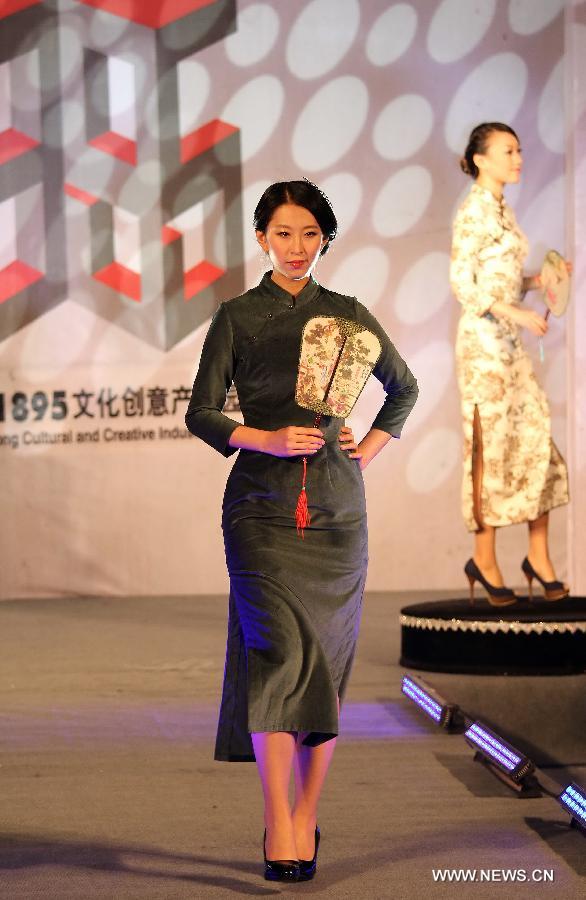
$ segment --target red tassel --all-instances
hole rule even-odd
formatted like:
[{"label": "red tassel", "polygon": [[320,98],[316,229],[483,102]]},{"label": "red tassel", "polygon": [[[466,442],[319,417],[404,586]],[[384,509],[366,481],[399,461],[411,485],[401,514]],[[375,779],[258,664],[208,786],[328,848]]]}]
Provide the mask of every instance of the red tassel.
[{"label": "red tassel", "polygon": [[297,529],[297,533],[304,539],[304,529],[310,526],[311,518],[308,507],[306,488],[307,460],[304,456],[303,461],[304,466],[302,487],[298,498],[295,515]]}]

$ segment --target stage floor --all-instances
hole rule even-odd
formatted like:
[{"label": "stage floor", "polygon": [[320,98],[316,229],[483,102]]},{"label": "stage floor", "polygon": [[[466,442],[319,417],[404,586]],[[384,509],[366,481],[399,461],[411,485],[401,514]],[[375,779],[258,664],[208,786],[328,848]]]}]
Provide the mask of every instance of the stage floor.
[{"label": "stage floor", "polygon": [[[316,881],[284,888],[261,880],[262,805],[254,765],[215,763],[211,757],[224,654],[226,598],[80,599],[0,602],[0,736],[1,766],[0,899],[91,900],[174,900],[302,893],[337,898],[420,900],[421,896],[483,900],[513,893],[502,884],[504,870],[553,870],[555,883],[531,883],[531,896],[582,898],[586,885],[586,838],[566,827],[567,817],[553,798],[518,800],[477,763],[463,738],[436,729],[401,694],[399,609],[425,599],[421,594],[371,594],[367,598],[358,656],[343,717],[343,730],[322,802],[322,844]],[[543,743],[559,747],[552,766],[539,773],[553,791],[573,779],[586,787],[586,749],[582,756],[574,734],[560,738],[560,722],[548,723],[548,702],[556,691],[583,698],[586,675],[554,679],[526,679],[533,685],[528,715],[542,723]],[[448,698],[458,688],[457,702],[482,704],[482,684],[470,676],[422,675]],[[492,721],[503,726],[515,680],[490,676]],[[434,881],[434,870],[475,869],[478,883],[454,887]],[[530,745],[539,753],[540,734],[534,727]],[[494,881],[478,881],[488,869]],[[496,704],[500,684],[505,703]]]}]

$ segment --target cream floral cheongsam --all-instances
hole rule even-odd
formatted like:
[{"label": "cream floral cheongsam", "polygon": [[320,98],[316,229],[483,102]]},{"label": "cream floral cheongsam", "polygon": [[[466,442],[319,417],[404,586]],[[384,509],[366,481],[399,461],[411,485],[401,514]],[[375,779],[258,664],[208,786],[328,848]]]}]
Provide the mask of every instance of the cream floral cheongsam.
[{"label": "cream floral cheongsam", "polygon": [[[568,502],[568,485],[566,465],[551,437],[549,406],[544,392],[537,382],[530,359],[521,342],[518,326],[510,320],[491,315],[490,307],[496,300],[519,306],[522,299],[523,266],[528,250],[528,243],[505,199],[498,200],[489,190],[475,184],[458,210],[454,223],[450,277],[452,288],[462,307],[456,342],[456,358],[463,417],[464,445],[462,500],[465,521],[469,531],[476,531],[480,525],[501,526],[533,520],[553,508]],[[481,451],[483,464],[482,484],[473,490],[473,458]],[[477,428],[472,427],[477,408]]]}]

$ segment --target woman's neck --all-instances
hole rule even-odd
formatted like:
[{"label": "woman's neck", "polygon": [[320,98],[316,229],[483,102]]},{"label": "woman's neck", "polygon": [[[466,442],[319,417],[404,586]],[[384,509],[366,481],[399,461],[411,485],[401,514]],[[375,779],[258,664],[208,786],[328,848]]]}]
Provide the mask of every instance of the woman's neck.
[{"label": "woman's neck", "polygon": [[481,187],[490,191],[496,199],[500,201],[503,197],[504,183],[501,182],[480,173],[476,179],[476,183]]},{"label": "woman's neck", "polygon": [[290,279],[276,270],[272,270],[271,279],[280,287],[292,296],[297,296],[304,288],[308,283],[310,279],[309,277],[297,280]]}]

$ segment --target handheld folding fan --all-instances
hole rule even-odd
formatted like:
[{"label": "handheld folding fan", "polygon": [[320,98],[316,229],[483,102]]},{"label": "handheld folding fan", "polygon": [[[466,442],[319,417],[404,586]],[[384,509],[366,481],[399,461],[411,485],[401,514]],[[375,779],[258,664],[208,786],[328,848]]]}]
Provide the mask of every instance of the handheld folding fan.
[{"label": "handheld folding fan", "polygon": [[[381,343],[376,335],[355,321],[333,316],[323,316],[310,319],[306,324],[302,334],[295,398],[297,405],[315,412],[314,426],[318,428],[323,415],[345,418],[349,415],[381,353]],[[307,503],[306,484],[307,460],[304,456],[303,482],[296,509],[297,532],[304,536],[304,528],[309,526],[311,520]]]},{"label": "handheld folding fan", "polygon": [[543,299],[547,306],[546,319],[550,312],[557,318],[565,313],[569,301],[570,285],[570,278],[565,260],[556,250],[549,250],[546,254],[542,266],[540,276]]},{"label": "handheld folding fan", "polygon": [[[560,318],[565,312],[569,303],[570,291],[570,277],[565,259],[556,250],[550,249],[545,255],[540,274],[540,281],[542,293],[542,298],[546,305],[545,319],[547,320],[550,314]],[[543,341],[540,337],[539,345],[540,359],[544,361]]]}]

